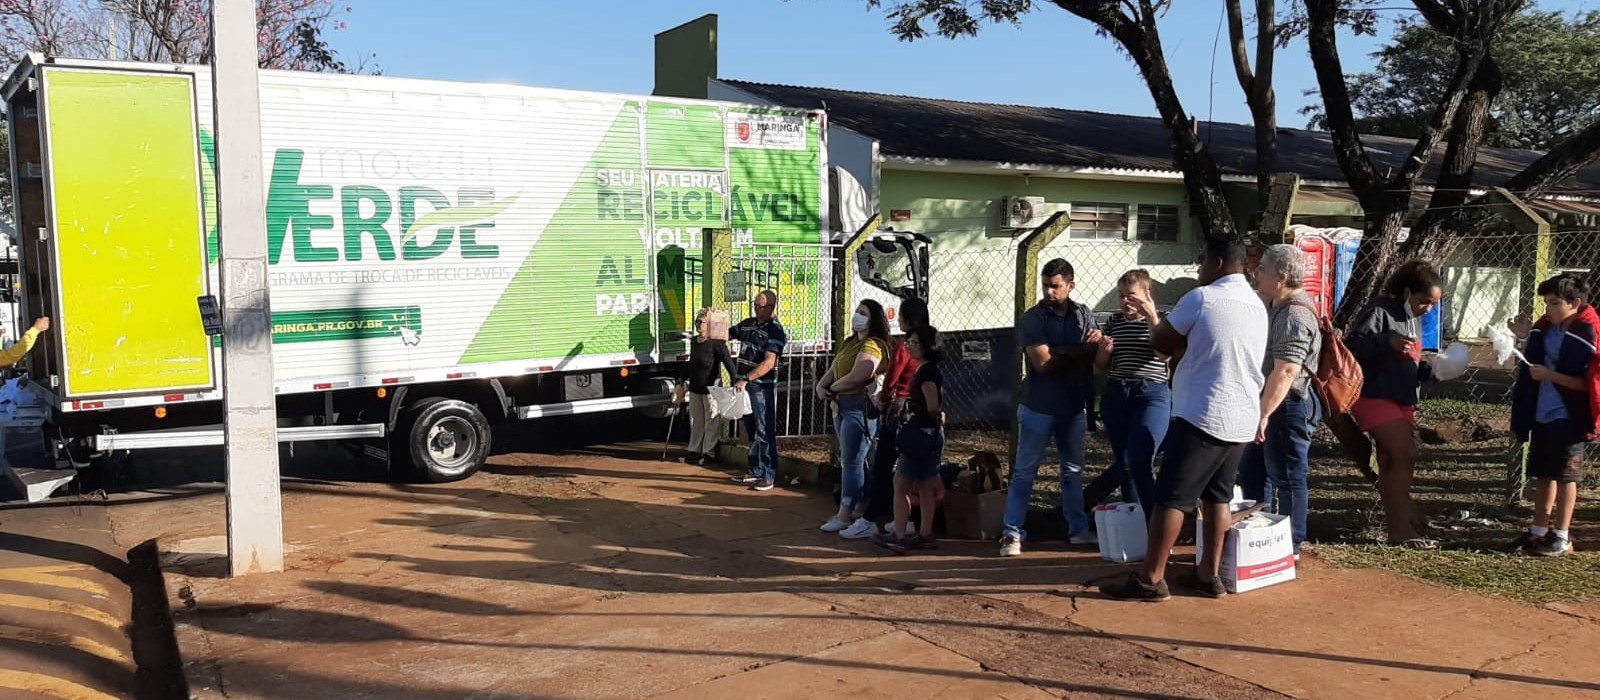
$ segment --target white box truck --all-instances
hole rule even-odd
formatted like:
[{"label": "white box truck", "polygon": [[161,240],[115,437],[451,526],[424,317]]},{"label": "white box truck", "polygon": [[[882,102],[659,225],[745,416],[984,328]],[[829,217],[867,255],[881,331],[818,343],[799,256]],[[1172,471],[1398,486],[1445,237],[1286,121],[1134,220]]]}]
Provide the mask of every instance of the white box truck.
[{"label": "white box truck", "polygon": [[[731,230],[741,245],[815,251],[819,262],[813,273],[764,277],[785,294],[784,320],[822,330],[831,316],[829,175],[823,112],[686,100],[401,78],[262,71],[260,80],[275,381],[282,440],[357,440],[370,452],[436,482],[464,478],[484,463],[496,421],[643,408],[665,413],[670,386],[689,350],[684,332],[700,299],[698,269],[704,230]],[[11,146],[23,318],[51,315],[56,322],[27,359],[26,374],[50,407],[47,429],[58,459],[82,466],[95,455],[124,450],[221,444],[220,345],[228,339],[206,335],[196,301],[218,291],[215,158],[209,68],[58,59],[34,55],[23,60],[3,87]],[[925,289],[926,238],[884,233],[862,252],[871,255],[924,262],[911,287]],[[891,286],[855,280],[862,292],[879,296]]]}]

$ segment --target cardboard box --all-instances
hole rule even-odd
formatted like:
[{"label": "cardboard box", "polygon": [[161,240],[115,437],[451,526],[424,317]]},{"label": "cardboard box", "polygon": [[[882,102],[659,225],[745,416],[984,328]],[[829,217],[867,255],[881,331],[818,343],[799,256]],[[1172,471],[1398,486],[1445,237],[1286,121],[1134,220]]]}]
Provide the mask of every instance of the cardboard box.
[{"label": "cardboard box", "polygon": [[[1228,532],[1219,573],[1229,593],[1242,593],[1293,580],[1296,576],[1291,527],[1288,516],[1261,513],[1254,517],[1266,518],[1273,524],[1265,527],[1248,527],[1249,519],[1236,523]],[[1205,538],[1202,533],[1197,539],[1196,558],[1198,562],[1203,555]]]},{"label": "cardboard box", "polygon": [[996,540],[1001,536],[1006,502],[1007,490],[1002,490],[977,494],[962,490],[953,489],[946,492],[944,501],[945,533],[946,537],[957,539]]}]

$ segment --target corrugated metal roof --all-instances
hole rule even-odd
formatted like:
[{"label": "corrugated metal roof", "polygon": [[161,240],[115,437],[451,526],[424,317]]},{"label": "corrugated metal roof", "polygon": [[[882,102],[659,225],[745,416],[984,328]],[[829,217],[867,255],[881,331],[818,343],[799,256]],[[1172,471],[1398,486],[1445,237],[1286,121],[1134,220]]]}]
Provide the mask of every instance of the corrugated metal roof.
[{"label": "corrugated metal roof", "polygon": [[[979,103],[722,79],[728,85],[775,104],[800,108],[826,108],[833,123],[876,138],[885,156],[1061,166],[1172,171],[1174,167],[1169,131],[1158,118],[1055,108]],[[1278,144],[1281,167],[1309,179],[1341,182],[1345,179],[1335,157],[1329,133],[1279,128]],[[1254,170],[1254,131],[1251,125],[1201,121],[1199,130],[1224,173],[1251,174]],[[1511,149],[1480,149],[1474,185],[1484,187],[1500,185],[1539,157],[1539,152]],[[1412,147],[1412,140],[1369,135],[1362,140],[1379,167],[1399,167]],[[1564,189],[1600,195],[1600,166],[1590,166],[1564,185]],[[1424,176],[1431,181],[1435,167]]]}]

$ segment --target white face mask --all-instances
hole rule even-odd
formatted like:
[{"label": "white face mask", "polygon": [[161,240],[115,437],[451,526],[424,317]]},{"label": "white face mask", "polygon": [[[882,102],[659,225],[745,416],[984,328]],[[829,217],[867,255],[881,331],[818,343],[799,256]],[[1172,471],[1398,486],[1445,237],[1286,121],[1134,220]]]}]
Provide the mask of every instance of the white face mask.
[{"label": "white face mask", "polygon": [[867,329],[869,322],[869,316],[858,312],[853,315],[851,327],[853,332],[861,332]]}]

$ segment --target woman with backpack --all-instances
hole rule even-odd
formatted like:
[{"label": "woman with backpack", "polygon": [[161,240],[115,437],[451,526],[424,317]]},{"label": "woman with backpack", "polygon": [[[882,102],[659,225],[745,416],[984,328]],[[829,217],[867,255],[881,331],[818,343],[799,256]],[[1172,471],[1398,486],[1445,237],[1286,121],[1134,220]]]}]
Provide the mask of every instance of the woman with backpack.
[{"label": "woman with backpack", "polygon": [[1421,319],[1439,303],[1443,292],[1439,274],[1425,261],[1416,260],[1403,264],[1386,282],[1383,295],[1368,304],[1358,316],[1345,342],[1361,366],[1364,379],[1360,398],[1350,412],[1357,425],[1375,441],[1379,467],[1379,488],[1388,522],[1388,544],[1416,549],[1437,549],[1437,542],[1419,536],[1415,522],[1411,486],[1418,449],[1413,435],[1421,382],[1432,378],[1431,367],[1421,359]]},{"label": "woman with backpack", "polygon": [[[919,365],[914,376],[906,407],[906,420],[898,429],[900,452],[894,475],[894,520],[889,533],[879,539],[895,553],[936,547],[933,531],[937,511],[944,442],[942,411],[942,375],[939,365],[943,353],[937,328],[924,325],[910,332],[904,343],[912,357]],[[911,495],[914,490],[918,494],[919,524],[914,531],[910,525]]]},{"label": "woman with backpack", "polygon": [[1256,276],[1256,289],[1268,306],[1268,344],[1263,366],[1265,381],[1259,405],[1260,417],[1254,445],[1250,447],[1240,468],[1240,485],[1245,498],[1267,504],[1270,510],[1290,517],[1294,551],[1297,557],[1307,536],[1308,482],[1312,438],[1322,417],[1322,407],[1312,382],[1318,367],[1323,340],[1320,321],[1309,296],[1303,291],[1306,263],[1304,253],[1294,245],[1282,244],[1269,246],[1262,254]]},{"label": "woman with backpack", "polygon": [[929,325],[929,310],[926,302],[918,297],[902,300],[896,316],[896,323],[906,338],[892,341],[890,357],[886,364],[883,387],[876,397],[876,407],[880,416],[875,450],[868,482],[868,506],[863,518],[876,524],[891,520],[894,515],[893,499],[895,488],[895,466],[900,455],[896,442],[897,429],[906,419],[905,407],[912,391],[912,382],[919,365],[909,352],[906,340],[919,329]]}]

